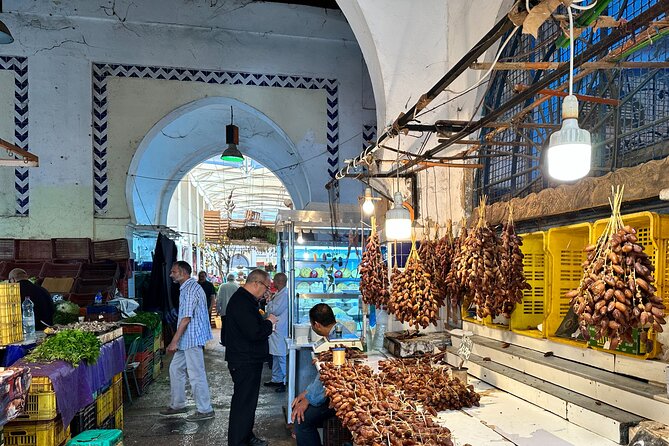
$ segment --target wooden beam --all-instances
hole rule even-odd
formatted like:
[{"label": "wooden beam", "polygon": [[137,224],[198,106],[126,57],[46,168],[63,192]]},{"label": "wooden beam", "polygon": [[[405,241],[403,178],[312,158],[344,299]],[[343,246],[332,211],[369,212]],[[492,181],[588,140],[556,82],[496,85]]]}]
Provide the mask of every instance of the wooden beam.
[{"label": "wooden beam", "polygon": [[[477,169],[482,168],[483,164],[456,163],[448,162],[437,162],[423,161],[418,163],[419,168],[412,170],[412,174],[413,173],[419,172],[431,167],[443,167],[454,168]],[[402,163],[405,164],[409,162],[409,160],[401,160]]]},{"label": "wooden beam", "polygon": [[[600,69],[648,69],[669,68],[669,62],[643,62],[625,61],[617,62],[598,61],[594,62],[588,62],[581,65],[581,69],[597,70]],[[493,70],[498,71],[533,70],[552,70],[561,68],[567,62],[499,62],[494,66]],[[484,62],[480,63],[474,63],[470,65],[470,69],[477,70],[489,70],[493,64],[489,62]]]},{"label": "wooden beam", "polygon": [[[574,95],[579,101],[586,102],[597,103],[614,106],[618,106],[620,104],[619,100],[607,98],[597,97],[589,95],[576,94]],[[557,90],[549,89],[543,89],[536,92],[539,94],[560,97],[564,97],[569,96],[567,92]],[[513,91],[520,92],[527,90],[529,87],[528,85],[520,84],[516,84]]]},{"label": "wooden beam", "polygon": [[23,167],[39,167],[39,158],[35,155],[7,141],[0,139],[0,149],[4,149],[12,154],[19,157],[18,159],[8,159],[0,158],[0,166]]}]

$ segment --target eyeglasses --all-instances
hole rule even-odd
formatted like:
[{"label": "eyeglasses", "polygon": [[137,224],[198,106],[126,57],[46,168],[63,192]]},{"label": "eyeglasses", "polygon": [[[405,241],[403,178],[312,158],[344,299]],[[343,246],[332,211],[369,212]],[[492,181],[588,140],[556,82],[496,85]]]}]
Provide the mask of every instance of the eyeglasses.
[{"label": "eyeglasses", "polygon": [[256,283],[258,283],[264,286],[266,290],[269,290],[270,289],[270,285],[268,285],[265,283],[260,281],[256,281]]}]

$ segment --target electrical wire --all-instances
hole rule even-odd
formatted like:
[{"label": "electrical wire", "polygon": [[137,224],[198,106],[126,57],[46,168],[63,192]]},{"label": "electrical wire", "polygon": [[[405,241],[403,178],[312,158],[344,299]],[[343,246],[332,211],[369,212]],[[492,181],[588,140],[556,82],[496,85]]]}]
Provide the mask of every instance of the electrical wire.
[{"label": "electrical wire", "polygon": [[569,73],[569,96],[573,95],[573,66],[574,52],[573,29],[573,16],[571,6],[567,7],[569,22],[569,29],[570,37],[569,48],[570,52],[569,65],[570,68]]},{"label": "electrical wire", "polygon": [[509,34],[505,40],[496,54],[491,66],[477,82],[463,91],[459,92],[454,91],[447,89],[443,91],[460,96],[465,94],[479,86],[492,72],[506,46],[509,42],[513,36],[520,27],[516,26]]}]

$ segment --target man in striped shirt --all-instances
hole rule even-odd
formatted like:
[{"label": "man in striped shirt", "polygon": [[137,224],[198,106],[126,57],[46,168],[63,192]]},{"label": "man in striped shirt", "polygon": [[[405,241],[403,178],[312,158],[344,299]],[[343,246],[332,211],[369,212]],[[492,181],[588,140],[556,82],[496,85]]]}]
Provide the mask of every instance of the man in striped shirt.
[{"label": "man in striped shirt", "polygon": [[167,352],[174,354],[170,367],[171,403],[169,407],[161,411],[161,415],[173,415],[187,413],[185,392],[186,378],[188,376],[192,392],[196,405],[196,411],[187,417],[187,421],[198,421],[214,418],[214,411],[211,405],[210,393],[205,370],[203,352],[204,344],[213,338],[211,330],[205,293],[199,283],[191,277],[192,269],[188,262],[178,261],[172,265],[170,276],[172,280],[180,285],[179,309],[176,333],[167,348]]}]

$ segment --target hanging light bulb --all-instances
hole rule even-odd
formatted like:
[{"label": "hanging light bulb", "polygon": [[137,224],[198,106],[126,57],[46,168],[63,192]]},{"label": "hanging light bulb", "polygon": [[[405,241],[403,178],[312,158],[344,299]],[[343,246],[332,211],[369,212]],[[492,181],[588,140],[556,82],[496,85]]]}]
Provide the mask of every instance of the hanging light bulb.
[{"label": "hanging light bulb", "polygon": [[372,215],[374,212],[375,208],[372,197],[372,193],[371,188],[367,187],[365,190],[365,196],[364,201],[362,206],[362,210],[365,215]]},{"label": "hanging light bulb", "polygon": [[394,204],[392,208],[386,212],[385,231],[385,235],[388,240],[402,241],[411,240],[411,219],[409,211],[403,206],[403,198],[401,192],[396,192],[394,195]]},{"label": "hanging light bulb", "polygon": [[304,243],[303,232],[304,231],[300,230],[298,235],[297,242],[298,244],[302,244]]},{"label": "hanging light bulb", "polygon": [[546,155],[548,174],[553,178],[559,181],[573,181],[584,177],[589,173],[591,165],[592,148],[590,134],[587,130],[580,129],[578,123],[578,103],[575,96],[569,94],[563,102],[562,114],[563,122],[560,130],[554,133],[550,137]]},{"label": "hanging light bulb", "polygon": [[591,165],[592,147],[590,133],[586,130],[580,128],[578,124],[578,100],[573,94],[573,65],[574,53],[573,30],[573,17],[571,6],[567,6],[569,20],[570,42],[570,50],[569,95],[564,99],[562,109],[562,124],[561,129],[551,135],[546,153],[546,159],[548,175],[559,181],[574,181],[584,177],[589,173]]}]

